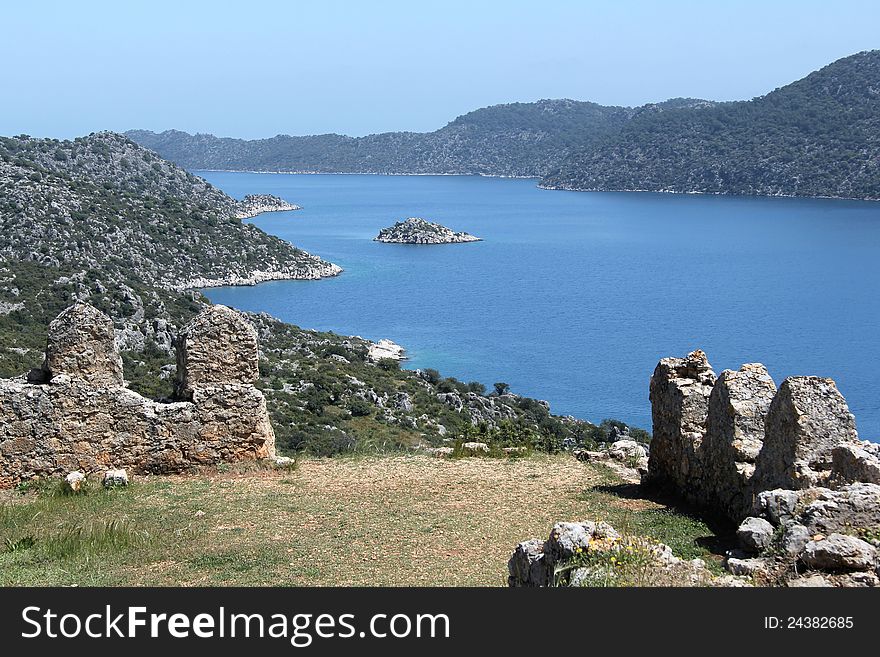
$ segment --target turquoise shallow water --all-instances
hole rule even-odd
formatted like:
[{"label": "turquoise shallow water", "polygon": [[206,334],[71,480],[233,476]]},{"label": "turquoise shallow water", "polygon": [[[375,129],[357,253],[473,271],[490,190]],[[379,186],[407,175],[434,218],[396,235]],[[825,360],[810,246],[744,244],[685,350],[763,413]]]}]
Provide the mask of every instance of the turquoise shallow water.
[{"label": "turquoise shallow water", "polygon": [[[550,401],[554,412],[595,420],[611,416],[650,429],[648,379],[658,359],[703,347],[717,371],[747,362],[764,362],[778,383],[787,375],[814,374],[833,377],[850,403],[863,438],[880,439],[880,347],[876,336],[880,311],[880,204],[852,201],[669,195],[646,193],[581,193],[538,190],[532,180],[439,176],[301,175],[197,172],[236,198],[248,193],[271,193],[304,206],[302,211],[266,214],[253,220],[259,227],[346,268],[341,277],[319,281],[285,281],[205,291],[214,302],[271,314],[304,327],[393,340],[408,348],[408,367],[432,367],[463,380],[506,381],[518,392]],[[379,229],[409,216],[420,216],[485,238],[483,242],[440,246],[389,245],[371,241]]]}]

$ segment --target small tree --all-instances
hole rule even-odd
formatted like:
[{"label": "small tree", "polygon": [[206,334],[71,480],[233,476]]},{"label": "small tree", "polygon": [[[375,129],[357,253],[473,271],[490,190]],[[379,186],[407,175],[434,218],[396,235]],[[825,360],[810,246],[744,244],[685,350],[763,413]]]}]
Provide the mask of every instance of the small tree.
[{"label": "small tree", "polygon": [[500,396],[503,395],[508,394],[510,390],[509,384],[502,382],[495,382],[494,387],[495,393]]}]

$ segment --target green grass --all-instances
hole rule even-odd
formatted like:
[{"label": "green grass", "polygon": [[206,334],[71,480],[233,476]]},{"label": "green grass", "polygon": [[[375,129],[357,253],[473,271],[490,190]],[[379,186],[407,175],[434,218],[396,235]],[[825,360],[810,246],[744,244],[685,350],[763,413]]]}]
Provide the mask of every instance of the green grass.
[{"label": "green grass", "polygon": [[473,458],[446,459],[407,455],[370,456],[360,453],[346,457],[302,459],[296,467],[272,470],[250,464],[232,465],[200,476],[134,477],[130,487],[105,490],[97,485],[78,495],[61,495],[56,484],[24,487],[21,491],[4,491],[0,497],[0,585],[385,585],[390,586],[505,585],[507,560],[517,542],[533,537],[546,538],[554,522],[605,519],[622,532],[650,536],[669,544],[680,557],[711,557],[706,541],[716,539],[706,524],[668,510],[661,504],[615,490],[623,484],[609,473],[565,455],[533,455],[519,459]]}]

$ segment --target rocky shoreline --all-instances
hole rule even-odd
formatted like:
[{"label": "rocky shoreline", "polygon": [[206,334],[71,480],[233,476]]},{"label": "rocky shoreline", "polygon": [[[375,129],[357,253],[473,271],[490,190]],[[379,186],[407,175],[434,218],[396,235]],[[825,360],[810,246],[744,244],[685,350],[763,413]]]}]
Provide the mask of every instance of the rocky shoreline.
[{"label": "rocky shoreline", "polygon": [[411,244],[443,244],[481,241],[481,238],[462,232],[456,232],[442,225],[430,222],[418,217],[410,217],[404,221],[395,223],[393,226],[382,229],[374,240],[386,243]]},{"label": "rocky shoreline", "polygon": [[235,286],[251,286],[270,281],[281,280],[315,280],[337,276],[344,271],[340,266],[327,262],[316,256],[302,252],[312,261],[300,263],[296,266],[275,270],[255,271],[246,276],[234,275],[218,278],[194,278],[179,284],[174,289],[178,291],[216,287]]}]

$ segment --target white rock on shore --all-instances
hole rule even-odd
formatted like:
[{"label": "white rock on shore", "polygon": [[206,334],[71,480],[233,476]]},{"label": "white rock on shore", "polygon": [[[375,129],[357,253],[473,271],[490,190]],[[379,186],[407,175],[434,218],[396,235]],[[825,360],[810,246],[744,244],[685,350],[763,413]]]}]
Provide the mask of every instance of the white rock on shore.
[{"label": "white rock on shore", "polygon": [[405,349],[399,345],[387,339],[382,339],[377,343],[372,343],[368,349],[368,356],[371,360],[376,361],[384,359],[402,360],[406,359],[405,353]]}]

